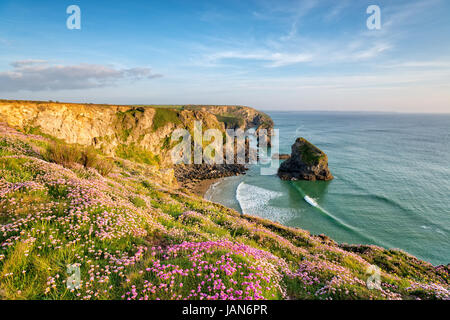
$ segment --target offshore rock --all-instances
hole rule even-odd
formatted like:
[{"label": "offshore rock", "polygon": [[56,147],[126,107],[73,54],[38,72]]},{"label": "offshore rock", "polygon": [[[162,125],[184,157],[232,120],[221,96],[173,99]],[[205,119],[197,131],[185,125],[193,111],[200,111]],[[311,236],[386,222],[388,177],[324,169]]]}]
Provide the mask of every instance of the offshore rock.
[{"label": "offshore rock", "polygon": [[312,181],[319,180],[332,180],[333,177],[328,167],[328,158],[326,154],[318,148],[303,138],[298,138],[292,146],[292,150],[291,157],[281,164],[278,170],[278,176],[283,180],[308,180]]}]

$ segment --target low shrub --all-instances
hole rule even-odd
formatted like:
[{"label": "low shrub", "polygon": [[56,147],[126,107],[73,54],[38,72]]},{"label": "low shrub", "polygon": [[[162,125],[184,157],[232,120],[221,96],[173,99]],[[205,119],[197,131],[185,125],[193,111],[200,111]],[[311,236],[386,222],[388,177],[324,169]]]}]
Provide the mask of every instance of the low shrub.
[{"label": "low shrub", "polygon": [[114,163],[113,162],[109,160],[103,159],[102,161],[98,161],[95,166],[95,168],[102,176],[106,176],[110,174],[108,173],[111,173],[114,167]]},{"label": "low shrub", "polygon": [[87,167],[95,168],[96,165],[100,162],[98,157],[97,153],[93,147],[88,147],[82,150],[81,151],[81,163],[84,167],[89,168]]},{"label": "low shrub", "polygon": [[63,165],[67,165],[71,163],[81,163],[82,159],[82,155],[80,151],[77,147],[60,143],[56,143],[49,144],[43,156],[45,160],[59,164]]},{"label": "low shrub", "polygon": [[114,165],[111,160],[104,159],[100,159],[96,151],[93,147],[85,147],[85,148],[74,145],[70,145],[57,142],[53,142],[55,143],[49,144],[43,156],[45,160],[66,166],[72,163],[77,163],[82,165],[86,168],[95,168],[101,175],[106,176],[112,171]]}]

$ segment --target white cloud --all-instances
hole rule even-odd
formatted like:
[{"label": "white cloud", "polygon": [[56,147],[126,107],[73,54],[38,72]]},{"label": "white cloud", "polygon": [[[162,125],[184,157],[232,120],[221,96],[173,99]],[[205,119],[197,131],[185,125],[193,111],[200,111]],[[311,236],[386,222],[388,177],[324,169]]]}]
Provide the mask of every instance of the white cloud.
[{"label": "white cloud", "polygon": [[[209,47],[197,60],[197,65],[210,66],[222,66],[221,62],[226,63],[228,67],[244,67],[238,60],[252,61],[258,63],[263,67],[273,68],[299,64],[329,65],[343,63],[380,63],[382,59],[393,58],[388,53],[393,52],[402,54],[402,45],[410,32],[408,28],[412,24],[416,25],[428,20],[427,14],[433,6],[443,2],[440,0],[422,0],[398,4],[394,3],[382,7],[382,29],[376,32],[367,30],[364,23],[360,30],[350,34],[345,32],[336,34],[332,37],[312,38],[302,33],[303,19],[324,2],[312,0],[283,3],[274,3],[270,1],[263,1],[261,10],[252,14],[255,17],[286,26],[285,32],[280,32],[276,35],[270,34],[264,39],[252,39],[252,43],[237,41],[233,44],[217,47],[216,49]],[[338,2],[328,2],[330,9],[321,14],[320,18],[330,20],[338,18],[353,3],[348,0],[343,0]],[[366,11],[362,11],[363,16]]]},{"label": "white cloud", "polygon": [[202,58],[204,66],[220,66],[220,62],[229,62],[234,59],[237,60],[244,60],[257,62],[261,62],[263,67],[274,68],[304,63],[305,64],[326,65],[336,63],[344,63],[368,61],[377,58],[394,47],[390,42],[371,39],[363,39],[359,38],[355,41],[351,41],[346,44],[337,41],[331,42],[325,41],[305,41],[301,42],[303,49],[298,50],[287,48],[275,48],[278,49],[284,49],[286,51],[266,49],[251,49],[239,51],[221,51],[205,54]]},{"label": "white cloud", "polygon": [[153,74],[149,68],[141,67],[126,69],[117,69],[110,66],[91,64],[67,65],[53,65],[44,60],[24,60],[11,63],[13,70],[0,72],[0,91],[5,92],[14,92],[23,90],[36,91],[50,90],[85,89],[103,87],[114,85],[118,80],[133,80],[150,79],[162,76],[158,74]]},{"label": "white cloud", "polygon": [[266,67],[277,67],[289,65],[297,63],[306,62],[311,61],[313,57],[308,54],[287,54],[285,53],[261,51],[261,52],[248,53],[232,51],[223,52],[215,53],[207,57],[207,60],[214,63],[215,62],[232,59],[247,60],[264,61]]},{"label": "white cloud", "polygon": [[389,6],[385,8],[382,8],[382,19],[386,19],[382,24],[382,30],[405,24],[418,23],[417,17],[419,19],[425,18],[427,10],[436,6],[443,2],[442,0],[422,0],[414,2],[407,2],[406,4],[396,5]]},{"label": "white cloud", "polygon": [[341,0],[333,7],[332,7],[330,11],[324,16],[324,20],[326,21],[330,21],[338,19],[338,18],[344,10],[345,9],[350,5],[350,1],[348,0]]},{"label": "white cloud", "polygon": [[[367,62],[384,56],[390,51],[396,48],[397,36],[396,32],[386,33],[368,33],[364,26],[353,34],[344,33],[333,34],[333,36],[313,37],[302,33],[302,19],[319,5],[319,1],[309,0],[299,2],[289,7],[277,3],[270,7],[269,3],[262,13],[258,12],[258,18],[277,20],[284,16],[285,20],[280,24],[289,26],[285,33],[272,34],[263,39],[253,39],[247,43],[238,41],[225,47],[221,44],[216,48],[206,47],[203,54],[196,61],[196,65],[213,67],[222,66],[226,63],[228,67],[243,67],[242,62],[231,60],[243,60],[258,63],[263,67],[274,68],[298,64],[329,65],[339,63],[348,63]],[[330,10],[327,15],[321,14],[319,19],[330,19],[335,18],[350,5],[350,1],[344,0],[333,6],[330,3]],[[396,8],[392,13],[397,13],[402,8]],[[366,11],[362,11],[363,16]]]},{"label": "white cloud", "polygon": [[358,51],[352,54],[353,58],[357,60],[362,60],[367,59],[374,58],[378,56],[384,52],[392,48],[392,47],[389,43],[381,42],[377,42],[379,43],[374,43],[374,45],[364,50]]}]

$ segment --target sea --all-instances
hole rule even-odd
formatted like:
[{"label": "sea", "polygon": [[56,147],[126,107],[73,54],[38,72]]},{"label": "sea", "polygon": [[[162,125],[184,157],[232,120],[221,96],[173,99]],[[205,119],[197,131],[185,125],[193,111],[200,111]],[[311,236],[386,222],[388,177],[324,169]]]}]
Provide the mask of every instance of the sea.
[{"label": "sea", "polygon": [[335,178],[331,181],[282,181],[274,174],[262,174],[262,164],[251,165],[246,175],[224,178],[210,187],[205,196],[209,200],[231,207],[243,213],[268,219],[290,226],[308,230],[313,234],[325,234],[339,243],[362,244],[372,244],[384,247],[401,249],[435,265],[450,263],[450,114],[412,114],[345,112],[278,112],[268,112],[279,131],[279,152],[290,154],[292,145],[297,137],[303,137],[324,151],[328,156],[330,169]]}]

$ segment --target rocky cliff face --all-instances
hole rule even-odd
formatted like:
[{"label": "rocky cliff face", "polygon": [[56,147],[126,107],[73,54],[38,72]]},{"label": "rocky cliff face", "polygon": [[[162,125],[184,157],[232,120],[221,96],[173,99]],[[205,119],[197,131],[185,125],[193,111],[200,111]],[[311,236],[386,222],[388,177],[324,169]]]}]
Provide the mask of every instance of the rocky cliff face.
[{"label": "rocky cliff face", "polygon": [[216,128],[223,131],[234,122],[241,128],[245,130],[252,128],[271,128],[273,124],[272,120],[267,115],[248,107],[230,106],[177,106],[172,108],[167,106],[130,106],[79,104],[2,100],[0,104],[0,120],[7,123],[11,126],[28,131],[35,131],[55,137],[69,143],[74,143],[82,145],[91,145],[102,150],[106,154],[114,155],[122,145],[133,145],[146,150],[159,157],[162,163],[168,165],[168,154],[170,150],[170,136],[174,129],[181,128],[192,129],[194,121],[202,121],[204,130],[212,128]]},{"label": "rocky cliff face", "polygon": [[187,106],[194,109],[198,109],[202,111],[211,113],[217,116],[219,120],[222,120],[227,128],[240,128],[245,130],[249,128],[262,129],[269,129],[273,128],[273,122],[271,118],[266,114],[262,112],[249,107],[241,106]]},{"label": "rocky cliff face", "polygon": [[[124,158],[144,158],[148,164],[154,164],[164,168],[172,167],[170,152],[173,146],[171,142],[171,133],[178,128],[188,129],[192,134],[194,121],[201,121],[203,130],[214,128],[224,131],[228,128],[239,128],[246,130],[253,128],[257,130],[273,128],[273,123],[269,116],[252,108],[240,106],[132,106],[81,104],[46,102],[0,100],[0,122],[4,122],[27,133],[37,133],[51,136],[68,143],[86,146],[93,146],[107,155],[117,155]],[[218,177],[224,176],[228,169],[215,165],[204,178],[211,176],[211,172],[218,172]],[[204,171],[193,168],[195,173],[189,168],[175,171],[189,176]],[[244,172],[242,166],[233,171]],[[179,176],[180,180],[186,178]]]},{"label": "rocky cliff face", "polygon": [[326,154],[318,148],[303,138],[298,138],[292,146],[292,152],[291,157],[281,164],[278,171],[278,176],[284,180],[309,180],[313,181],[318,180],[329,180],[334,179],[328,167],[328,158]]}]

